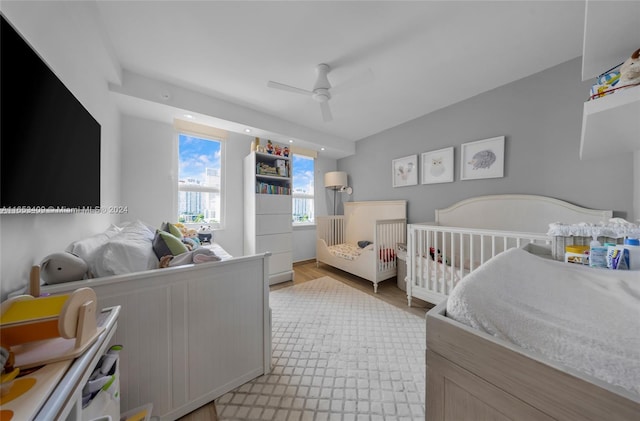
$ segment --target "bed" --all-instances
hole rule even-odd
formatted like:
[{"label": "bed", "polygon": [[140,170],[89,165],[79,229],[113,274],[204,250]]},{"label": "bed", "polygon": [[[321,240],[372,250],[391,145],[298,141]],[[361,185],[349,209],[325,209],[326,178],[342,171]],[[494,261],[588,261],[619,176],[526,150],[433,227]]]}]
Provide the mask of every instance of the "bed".
[{"label": "bed", "polygon": [[434,222],[409,224],[407,231],[407,269],[406,290],[409,307],[414,297],[434,304],[442,302],[462,278],[480,267],[491,258],[508,249],[524,247],[556,249],[553,244],[555,238],[547,235],[550,223],[561,222],[570,224],[583,222],[588,223],[606,223],[612,216],[613,212],[609,210],[594,210],[580,207],[564,201],[544,196],[506,194],[481,196],[464,200],[444,209],[436,209]]},{"label": "bed", "polygon": [[600,269],[554,261],[514,248],[496,257],[462,280],[448,298],[427,313],[427,377],[426,410],[428,421],[473,419],[494,420],[640,420],[640,272]]},{"label": "bed", "polygon": [[[153,269],[40,287],[43,293],[62,293],[85,287],[91,287],[97,295],[99,307],[122,306],[113,343],[123,345],[120,367],[120,405],[123,412],[149,403],[153,403],[153,415],[162,420],[175,420],[212,401],[227,392],[271,370],[271,325],[270,321],[268,267],[269,253],[238,257],[229,256],[219,245],[212,244],[211,248],[221,257],[220,261]],[[95,241],[85,241],[82,245],[86,249],[89,244],[103,256],[109,256],[101,246],[95,247]],[[112,234],[108,231],[94,237],[101,239]],[[77,244],[76,251],[83,250]],[[109,269],[104,263],[102,270]]]},{"label": "bed", "polygon": [[363,201],[344,203],[344,215],[317,217],[316,264],[324,263],[368,280],[372,282],[376,293],[379,282],[396,276],[397,265],[396,260],[396,246],[406,242],[406,201]]}]

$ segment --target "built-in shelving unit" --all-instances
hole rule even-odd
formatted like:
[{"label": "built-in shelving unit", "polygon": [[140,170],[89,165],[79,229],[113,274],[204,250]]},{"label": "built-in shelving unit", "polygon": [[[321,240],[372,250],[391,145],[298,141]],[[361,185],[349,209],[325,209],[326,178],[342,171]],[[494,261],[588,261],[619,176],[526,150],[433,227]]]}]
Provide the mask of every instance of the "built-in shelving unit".
[{"label": "built-in shelving unit", "polygon": [[[586,1],[582,79],[587,80],[594,78],[627,59],[639,47],[640,27],[637,20],[640,15],[640,2],[621,2]],[[628,89],[597,99],[584,103],[580,156],[582,160],[632,152],[640,150],[640,87]]]},{"label": "built-in shelving unit", "polygon": [[293,280],[292,257],[292,201],[291,197],[292,183],[292,167],[290,157],[279,155],[257,152],[251,152],[244,160],[244,206],[245,218],[244,255],[267,252],[271,252],[271,256],[269,260],[269,274],[270,284]]}]

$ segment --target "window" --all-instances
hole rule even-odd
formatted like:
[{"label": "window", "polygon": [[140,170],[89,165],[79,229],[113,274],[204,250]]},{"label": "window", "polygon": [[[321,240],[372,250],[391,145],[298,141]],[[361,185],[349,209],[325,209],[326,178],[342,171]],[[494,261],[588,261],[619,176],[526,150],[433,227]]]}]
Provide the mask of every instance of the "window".
[{"label": "window", "polygon": [[314,158],[294,153],[292,157],[293,176],[292,209],[293,224],[309,224],[314,222]]},{"label": "window", "polygon": [[222,178],[222,162],[223,142],[215,139],[183,133],[178,133],[179,162],[178,179],[178,221],[183,223],[206,224],[214,228],[220,228],[222,224],[222,196],[221,192]]}]

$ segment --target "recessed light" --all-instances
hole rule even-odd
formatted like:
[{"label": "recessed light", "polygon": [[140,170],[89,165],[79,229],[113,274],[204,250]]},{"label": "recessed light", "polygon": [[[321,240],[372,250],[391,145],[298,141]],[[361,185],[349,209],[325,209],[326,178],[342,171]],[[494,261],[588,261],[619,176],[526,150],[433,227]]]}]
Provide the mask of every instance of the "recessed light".
[{"label": "recessed light", "polygon": [[321,151],[324,151],[326,149],[323,147],[321,147]]},{"label": "recessed light", "polygon": [[194,119],[194,116],[190,114],[184,114],[184,117],[188,119]]},{"label": "recessed light", "polygon": [[289,139],[289,143],[293,143],[295,141],[293,139]]},{"label": "recessed light", "polygon": [[250,133],[251,131],[251,129],[247,129],[249,128],[245,129],[246,134],[247,133]]}]

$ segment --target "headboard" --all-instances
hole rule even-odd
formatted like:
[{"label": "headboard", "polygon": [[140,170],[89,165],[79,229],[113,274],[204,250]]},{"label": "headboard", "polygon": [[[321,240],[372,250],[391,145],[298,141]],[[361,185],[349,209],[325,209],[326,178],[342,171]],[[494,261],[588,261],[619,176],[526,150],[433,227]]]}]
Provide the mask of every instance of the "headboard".
[{"label": "headboard", "polygon": [[406,219],[406,201],[402,200],[396,201],[374,201],[348,202],[344,203],[345,229],[345,242],[354,244],[362,240],[373,241],[374,225],[376,220],[389,219]]},{"label": "headboard", "polygon": [[476,228],[537,233],[548,233],[550,223],[559,222],[571,224],[583,222],[590,223],[608,222],[614,213],[610,210],[594,210],[580,207],[561,200],[543,196],[533,195],[505,194],[481,196],[463,200],[447,208],[435,210],[435,220],[439,225],[469,228]]}]

